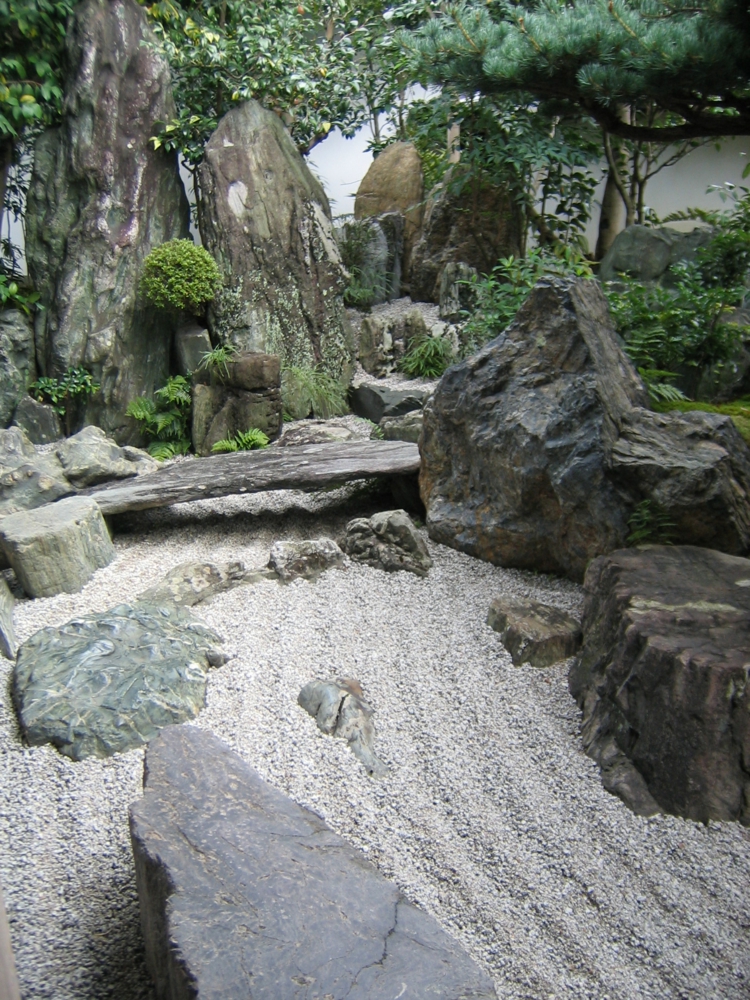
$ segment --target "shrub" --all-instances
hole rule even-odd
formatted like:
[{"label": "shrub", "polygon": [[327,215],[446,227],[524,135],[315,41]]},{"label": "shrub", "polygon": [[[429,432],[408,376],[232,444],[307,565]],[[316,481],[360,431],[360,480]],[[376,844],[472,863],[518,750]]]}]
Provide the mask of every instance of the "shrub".
[{"label": "shrub", "polygon": [[29,386],[29,392],[39,402],[45,402],[51,405],[64,420],[66,433],[71,434],[76,410],[79,402],[98,391],[100,387],[88,370],[82,367],[70,367],[60,378],[48,377],[41,377]]},{"label": "shrub", "polygon": [[400,361],[398,366],[399,370],[413,377],[430,378],[440,378],[450,364],[453,358],[453,346],[450,340],[444,337],[428,337],[423,336],[414,340],[406,353]]},{"label": "shrub", "polygon": [[152,250],[145,259],[141,281],[141,288],[147,299],[158,308],[171,308],[177,310],[188,310],[196,314],[201,314],[207,303],[213,300],[222,283],[220,272],[214,260],[206,250],[196,245],[189,239],[174,239]]},{"label": "shrub", "polygon": [[151,440],[148,446],[149,453],[155,458],[161,461],[189,451],[191,443],[188,430],[191,402],[190,384],[185,377],[177,375],[169,378],[165,386],[156,391],[154,400],[143,397],[132,400],[127,409],[126,413],[140,424],[142,432]]},{"label": "shrub", "polygon": [[38,309],[42,308],[39,302],[40,297],[39,293],[22,286],[15,280],[4,273],[0,272],[0,308],[18,308],[28,316],[34,308]]},{"label": "shrub", "polygon": [[265,433],[255,427],[243,432],[239,432],[232,438],[225,438],[215,443],[212,448],[212,452],[219,453],[235,452],[239,451],[259,449],[267,447],[269,443],[269,439]]},{"label": "shrub", "polygon": [[292,419],[299,419],[309,416],[311,411],[318,418],[325,419],[344,414],[348,412],[345,387],[336,379],[318,366],[310,368],[289,366],[283,369],[281,390],[284,410]]}]

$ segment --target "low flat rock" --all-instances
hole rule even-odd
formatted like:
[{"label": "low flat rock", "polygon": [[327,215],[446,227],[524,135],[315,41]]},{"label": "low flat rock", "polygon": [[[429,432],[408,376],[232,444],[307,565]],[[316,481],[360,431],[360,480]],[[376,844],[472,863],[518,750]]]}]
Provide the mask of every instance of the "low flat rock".
[{"label": "low flat rock", "polygon": [[287,582],[297,578],[314,579],[327,569],[338,567],[343,564],[345,557],[341,549],[333,539],[327,538],[293,541],[277,541],[272,546],[269,559],[269,566],[279,577],[282,581]]},{"label": "low flat rock", "polygon": [[251,583],[263,578],[275,578],[275,574],[267,570],[248,570],[243,562],[238,561],[223,563],[211,563],[187,562],[180,564],[169,571],[161,581],[140,595],[139,600],[157,604],[167,604],[171,602],[184,607],[189,607],[208,600],[220,593],[245,583]]},{"label": "low flat rock", "polygon": [[140,746],[152,740],[163,727],[194,718],[204,705],[208,669],[225,661],[218,648],[221,639],[182,609],[141,603],[134,605],[121,605],[100,614],[79,617],[58,628],[42,628],[20,647],[13,675],[13,696],[21,730],[31,746],[49,742],[75,761],[91,756],[104,757]]},{"label": "low flat rock", "polygon": [[569,689],[583,711],[582,736],[587,753],[600,764],[604,786],[621,797],[635,811],[646,815],[660,810],[706,823],[710,820],[737,820],[750,827],[750,687],[747,668],[750,663],[750,560],[694,546],[646,546],[614,552],[593,561],[586,573],[582,653],[569,672]]},{"label": "low flat rock", "polygon": [[401,570],[408,571],[425,577],[433,564],[428,548],[406,511],[400,509],[376,513],[370,518],[355,518],[347,524],[342,545],[343,551],[353,559],[390,572]]},{"label": "low flat rock", "polygon": [[252,768],[215,737],[193,726],[168,728],[148,746],[144,797],[130,807],[130,824],[147,961],[159,1000],[314,1000],[395,1000],[491,1000],[497,996],[490,980],[436,921],[413,905],[357,851],[329,829],[321,819],[263,781]]},{"label": "low flat rock", "polygon": [[105,523],[96,501],[86,497],[72,497],[29,511],[24,511],[8,515],[0,520],[0,547],[26,593],[32,597],[48,597],[60,593],[74,593],[80,591],[96,570],[109,564],[114,557],[114,549]]},{"label": "low flat rock", "polygon": [[487,622],[496,631],[500,633],[504,645],[511,655],[512,661],[517,666],[527,663],[536,667],[546,667],[574,655],[581,645],[581,623],[568,614],[556,608],[534,600],[518,600],[510,598],[497,598],[490,606]]}]

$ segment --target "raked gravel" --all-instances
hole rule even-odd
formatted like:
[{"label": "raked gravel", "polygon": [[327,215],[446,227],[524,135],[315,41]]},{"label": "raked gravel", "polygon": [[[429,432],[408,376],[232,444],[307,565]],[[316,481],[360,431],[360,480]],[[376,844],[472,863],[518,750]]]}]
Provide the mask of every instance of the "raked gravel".
[{"label": "raked gravel", "polygon": [[[750,996],[750,839],[748,831],[731,824],[700,825],[672,817],[638,818],[603,790],[596,765],[582,753],[578,711],[567,690],[565,663],[544,671],[515,667],[485,620],[490,600],[501,594],[528,595],[574,612],[580,608],[581,588],[553,578],[500,569],[430,542],[435,563],[427,579],[350,564],[313,582],[263,583],[230,591],[195,612],[223,635],[235,658],[211,674],[206,708],[195,723],[216,732],[272,783],[320,814],[451,931],[492,974],[500,998],[693,998],[725,1000]],[[19,740],[9,695],[10,663],[3,660],[0,719],[0,869],[24,1000],[153,1000],[144,964],[126,809],[141,792],[143,751],[75,764],[49,747],[27,748]],[[21,642],[39,628],[132,598],[181,561],[243,559],[251,566],[264,562],[273,539],[337,535],[349,517],[384,506],[353,488],[314,496],[288,493],[201,502],[134,517],[115,540],[117,557],[79,594],[18,603],[15,622]],[[344,743],[322,735],[295,700],[306,681],[338,675],[356,677],[376,710],[376,751],[392,770],[386,780],[372,781]]]}]

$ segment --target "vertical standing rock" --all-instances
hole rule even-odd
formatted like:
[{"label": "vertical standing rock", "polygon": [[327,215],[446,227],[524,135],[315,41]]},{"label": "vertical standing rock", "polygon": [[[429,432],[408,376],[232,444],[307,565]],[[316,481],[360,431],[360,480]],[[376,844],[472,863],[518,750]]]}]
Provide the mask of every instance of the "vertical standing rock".
[{"label": "vertical standing rock", "polygon": [[178,173],[176,155],[154,150],[148,141],[161,123],[175,116],[168,65],[156,49],[143,9],[133,0],[85,0],[76,9],[67,32],[70,73],[66,82],[64,119],[60,128],[46,132],[37,141],[27,207],[27,256],[30,274],[46,307],[37,320],[37,360],[43,373],[57,376],[69,366],[86,365],[101,383],[101,392],[90,400],[84,417],[123,441],[130,428],[124,414],[131,398],[150,394],[166,380],[173,330],[169,317],[146,306],[137,292],[142,261],[152,248],[173,238],[188,236],[188,204]]},{"label": "vertical standing rock", "polygon": [[283,364],[305,366],[322,365],[333,377],[348,379],[354,353],[343,304],[345,275],[333,233],[328,201],[321,186],[308,169],[279,118],[252,100],[227,112],[205,148],[205,159],[198,169],[200,226],[203,243],[219,264],[231,289],[226,298],[235,300],[228,305],[221,296],[210,316],[214,328],[241,349],[281,355]]}]

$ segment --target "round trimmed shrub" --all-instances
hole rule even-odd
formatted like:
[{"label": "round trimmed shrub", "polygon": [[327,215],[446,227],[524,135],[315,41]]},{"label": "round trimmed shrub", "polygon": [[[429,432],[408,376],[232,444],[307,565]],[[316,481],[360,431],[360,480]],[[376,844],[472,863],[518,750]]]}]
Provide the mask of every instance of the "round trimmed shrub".
[{"label": "round trimmed shrub", "polygon": [[222,279],[217,264],[208,252],[188,239],[173,239],[152,250],[145,259],[141,281],[142,290],[147,299],[156,307],[190,311],[199,315],[207,303],[213,300],[222,283]]}]

